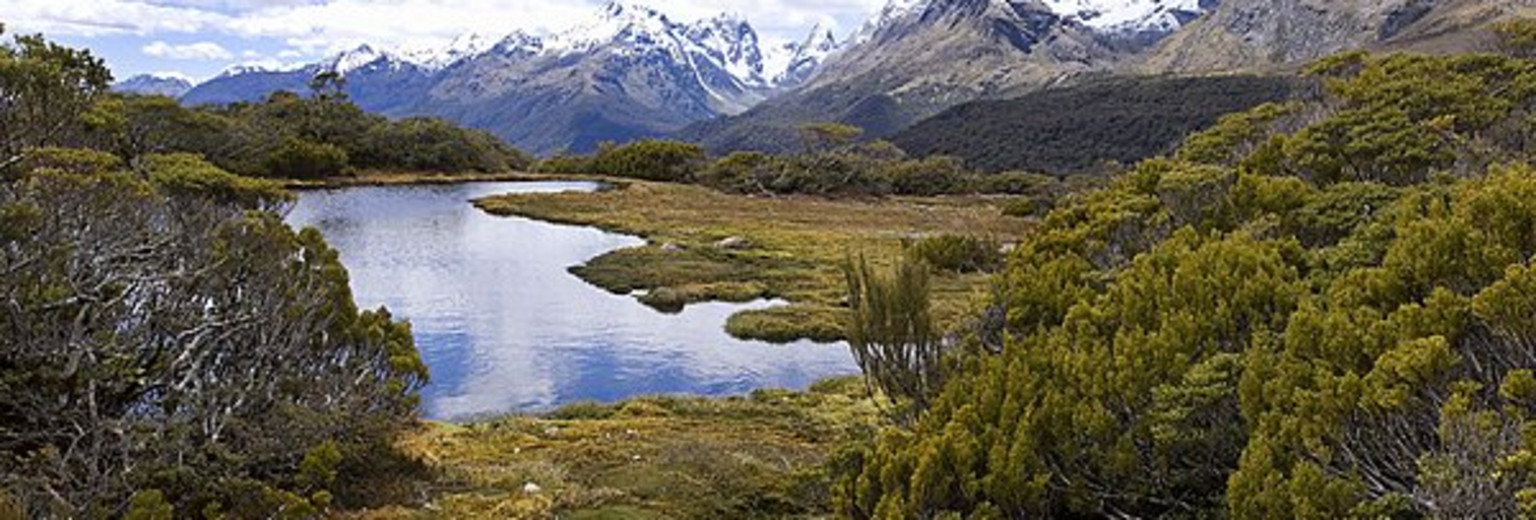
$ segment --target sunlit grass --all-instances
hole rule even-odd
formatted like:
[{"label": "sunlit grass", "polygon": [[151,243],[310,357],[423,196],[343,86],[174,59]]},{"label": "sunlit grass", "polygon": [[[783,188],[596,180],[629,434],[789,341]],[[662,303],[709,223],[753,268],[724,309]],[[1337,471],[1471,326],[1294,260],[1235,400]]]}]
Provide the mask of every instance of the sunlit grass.
[{"label": "sunlit grass", "polygon": [[425,489],[428,499],[420,509],[399,508],[362,514],[367,518],[765,518],[825,516],[830,505],[824,462],[836,448],[871,434],[879,414],[858,378],[842,378],[817,383],[810,392],[758,391],[746,397],[724,399],[645,397],[614,405],[588,403],[569,406],[544,418],[514,417],[467,425],[432,423],[407,436],[402,446],[437,470],[439,478]]}]

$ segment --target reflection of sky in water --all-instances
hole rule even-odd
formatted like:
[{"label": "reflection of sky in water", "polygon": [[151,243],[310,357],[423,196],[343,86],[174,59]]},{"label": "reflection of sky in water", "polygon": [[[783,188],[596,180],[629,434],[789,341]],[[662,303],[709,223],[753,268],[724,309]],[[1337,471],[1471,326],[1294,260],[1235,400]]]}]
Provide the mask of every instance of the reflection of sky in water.
[{"label": "reflection of sky in water", "polygon": [[802,388],[820,378],[857,371],[845,346],[804,343],[782,346],[734,340],[722,331],[725,318],[744,306],[714,303],[691,306],[676,316],[658,313],[628,297],[609,294],[568,274],[566,269],[613,249],[641,244],[642,240],[597,230],[485,215],[466,201],[499,193],[592,189],[591,183],[485,183],[445,186],[375,187],[303,193],[288,222],[320,229],[348,267],[357,301],[362,307],[388,306],[397,316],[410,320],[422,355],[431,368],[433,381],[422,393],[428,418],[458,418],[508,412],[537,411],[580,400],[614,401],[631,396],[656,393],[733,394],[764,387]]}]

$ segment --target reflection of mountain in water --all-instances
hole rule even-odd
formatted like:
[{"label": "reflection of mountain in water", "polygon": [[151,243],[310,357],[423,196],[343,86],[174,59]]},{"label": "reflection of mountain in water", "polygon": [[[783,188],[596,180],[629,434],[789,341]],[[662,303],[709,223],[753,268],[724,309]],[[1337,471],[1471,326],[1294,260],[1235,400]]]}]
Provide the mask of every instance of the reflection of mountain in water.
[{"label": "reflection of mountain in water", "polygon": [[384,305],[412,323],[419,349],[432,370],[432,382],[423,394],[426,415],[433,418],[453,418],[510,412],[537,411],[580,400],[610,401],[653,393],[736,394],[763,387],[802,388],[823,377],[857,372],[845,346],[806,344],[779,346],[735,340],[723,332],[724,319],[743,306],[727,304],[701,304],[676,315],[659,314],[628,297],[610,294],[567,274],[566,269],[610,250],[640,244],[641,240],[596,230],[486,215],[466,201],[495,193],[591,189],[585,183],[484,183],[458,186],[361,188],[303,193],[288,221],[318,227],[341,253],[360,306]]}]

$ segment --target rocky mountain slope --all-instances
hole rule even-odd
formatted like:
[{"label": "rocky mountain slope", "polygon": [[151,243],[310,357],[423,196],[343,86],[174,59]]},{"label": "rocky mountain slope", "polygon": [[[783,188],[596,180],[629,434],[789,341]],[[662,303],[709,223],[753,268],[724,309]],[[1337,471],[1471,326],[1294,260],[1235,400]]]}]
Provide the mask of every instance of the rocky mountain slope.
[{"label": "rocky mountain slope", "polygon": [[1536,2],[1524,0],[1225,0],[1220,6],[1167,39],[1144,56],[1135,71],[1155,73],[1200,73],[1217,71],[1274,69],[1292,66],[1346,50],[1414,50],[1432,52],[1480,50],[1482,27],[1536,6]]},{"label": "rocky mountain slope", "polygon": [[194,89],[182,99],[191,104],[257,100],[278,89],[303,91],[316,72],[342,72],[351,98],[365,109],[396,116],[441,116],[494,132],[521,147],[543,155],[566,150],[584,152],[607,140],[622,141],[672,132],[694,122],[744,111],[772,95],[803,83],[837,44],[830,32],[818,29],[803,41],[779,47],[765,47],[748,21],[726,15],[691,23],[679,23],[654,8],[616,1],[605,5],[589,22],[551,37],[541,38],[518,32],[496,39],[470,34],[443,48],[384,50],[365,45],[322,62],[285,70],[237,67]]},{"label": "rocky mountain slope", "polygon": [[115,83],[112,87],[115,91],[127,93],[146,95],[157,95],[171,97],[179,97],[193,88],[193,83],[187,77],[175,74],[140,74]]},{"label": "rocky mountain slope", "polygon": [[793,127],[808,119],[834,120],[860,126],[873,136],[885,136],[951,106],[973,100],[1015,96],[1044,86],[1115,70],[1127,57],[1200,15],[1203,7],[1196,1],[1113,0],[894,0],[856,34],[847,47],[826,60],[820,73],[801,88],[736,117],[699,124],[680,135],[706,143],[710,149],[779,149],[793,141]]},{"label": "rocky mountain slope", "polygon": [[894,0],[851,40],[850,47],[828,59],[821,72],[804,87],[738,116],[700,123],[679,134],[717,151],[744,149],[781,150],[795,142],[793,128],[807,121],[832,120],[861,126],[871,136],[886,137],[944,109],[973,101],[1009,98],[1041,89],[1120,75],[1262,72],[1294,67],[1331,54],[1352,49],[1444,52],[1486,49],[1486,25],[1513,16],[1531,15],[1534,0],[969,0]]},{"label": "rocky mountain slope", "polygon": [[366,109],[396,116],[442,116],[491,131],[534,153],[585,152],[604,142],[665,135],[696,141],[717,152],[745,149],[781,151],[797,143],[795,128],[809,121],[838,121],[863,127],[869,136],[886,137],[944,110],[973,101],[1013,98],[1043,89],[1123,75],[1264,72],[1291,67],[1346,49],[1449,51],[1477,50],[1484,43],[1481,29],[1493,21],[1527,13],[1536,0],[893,0],[843,43],[830,30],[815,28],[801,42],[765,46],[748,22],[729,15],[683,24],[647,6],[618,1],[605,6],[587,23],[552,37],[467,35],[444,47],[391,50],[363,46],[320,63],[286,69],[236,68],[192,90],[182,99],[190,103],[227,102],[257,99],[276,89],[304,90],[313,74],[331,69],[344,72],[352,99]]}]

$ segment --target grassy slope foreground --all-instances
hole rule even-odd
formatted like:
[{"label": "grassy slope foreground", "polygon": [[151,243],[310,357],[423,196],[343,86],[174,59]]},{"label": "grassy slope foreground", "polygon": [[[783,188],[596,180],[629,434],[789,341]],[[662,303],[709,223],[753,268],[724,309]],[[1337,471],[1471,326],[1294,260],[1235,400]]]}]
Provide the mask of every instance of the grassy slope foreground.
[{"label": "grassy slope foreground", "polygon": [[[618,189],[595,193],[523,194],[500,196],[477,201],[478,206],[494,214],[514,215],[640,235],[650,240],[649,245],[612,252],[572,271],[586,280],[616,293],[646,290],[641,300],[660,309],[680,309],[684,304],[710,300],[745,301],[767,297],[788,299],[790,306],[736,314],[727,325],[729,332],[739,337],[783,342],[803,338],[839,340],[843,331],[843,282],[840,267],[849,254],[865,254],[872,258],[896,257],[905,239],[928,234],[962,232],[1016,242],[1032,227],[1026,220],[1002,215],[1003,199],[977,197],[895,198],[872,200],[835,200],[801,197],[756,198],[725,194],[699,186],[627,181],[615,181]],[[935,307],[943,322],[958,319],[986,292],[986,276],[948,274],[935,278]],[[745,242],[729,247],[721,241],[734,238]]]},{"label": "grassy slope foreground", "polygon": [[857,379],[849,378],[820,382],[808,392],[758,391],[748,397],[719,400],[696,398],[641,398],[617,405],[579,404],[558,411],[547,418],[514,417],[471,425],[432,424],[407,436],[403,443],[406,451],[425,460],[440,476],[426,491],[428,499],[421,508],[392,508],[357,514],[362,518],[568,518],[572,519],[733,518],[773,518],[824,516],[830,513],[829,479],[824,464],[840,445],[867,437],[876,424],[877,411]]}]

